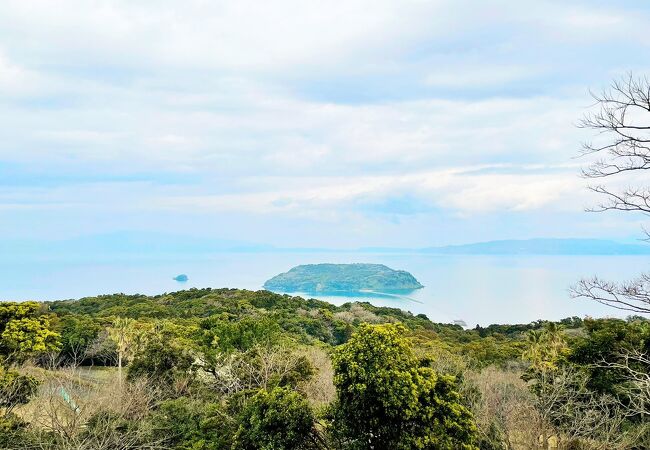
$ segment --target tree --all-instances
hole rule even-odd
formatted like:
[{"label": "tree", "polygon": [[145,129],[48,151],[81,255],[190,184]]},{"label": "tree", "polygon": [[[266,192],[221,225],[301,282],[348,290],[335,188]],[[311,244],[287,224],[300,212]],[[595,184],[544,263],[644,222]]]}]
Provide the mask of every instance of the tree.
[{"label": "tree", "polygon": [[536,398],[534,405],[539,415],[539,426],[543,448],[548,449],[550,433],[549,426],[553,413],[562,406],[562,396],[566,393],[568,389],[558,389],[558,385],[564,387],[565,383],[558,383],[562,378],[557,375],[561,373],[561,366],[570,352],[565,340],[561,327],[549,322],[543,330],[532,330],[528,332],[527,339],[528,347],[521,356],[530,362],[530,366],[521,378],[529,383],[529,388]]},{"label": "tree", "polygon": [[314,429],[314,417],[307,401],[302,395],[287,388],[277,387],[269,391],[262,389],[247,403],[239,417],[239,426],[233,438],[232,450],[293,450],[313,448],[317,441]]},{"label": "tree", "polygon": [[122,372],[123,362],[125,358],[130,356],[135,352],[137,344],[141,341],[142,334],[139,331],[136,326],[136,322],[134,319],[118,317],[113,322],[112,326],[108,330],[109,338],[116,344],[118,359],[118,370],[120,383],[122,379]]},{"label": "tree", "polygon": [[96,340],[102,328],[98,323],[88,316],[70,314],[61,318],[60,332],[61,336],[61,359],[64,364],[70,364],[74,366],[78,366],[89,356],[88,351]]},{"label": "tree", "polygon": [[40,313],[40,305],[35,302],[1,302],[0,307],[0,365],[7,364],[19,363],[30,357],[50,351],[55,350],[59,347],[59,334],[52,331],[48,317]]},{"label": "tree", "polygon": [[[610,87],[594,97],[598,111],[588,115],[580,123],[581,127],[597,131],[599,139],[596,143],[588,142],[583,144],[582,154],[596,158],[594,162],[583,170],[583,176],[589,179],[621,181],[621,177],[628,177],[634,184],[634,174],[650,169],[650,81],[646,78],[635,78],[630,74],[626,78],[614,81]],[[628,282],[619,283],[603,280],[597,277],[582,279],[571,289],[573,298],[586,298],[619,309],[646,314],[650,314],[650,274],[643,274]],[[645,213],[650,213],[650,186],[639,186],[624,188],[617,188],[611,185],[600,184],[590,187],[592,191],[604,196],[605,200],[591,211],[631,211]],[[650,233],[645,235],[650,239]]]},{"label": "tree", "polygon": [[479,371],[468,371],[461,387],[461,392],[465,401],[471,409],[477,423],[479,438],[479,449],[484,450],[499,450],[532,449],[539,445],[541,430],[536,425],[540,423],[537,411],[534,407],[534,397],[517,371],[505,370],[491,365]]},{"label": "tree", "polygon": [[299,383],[308,380],[313,374],[313,369],[306,358],[295,351],[295,347],[275,321],[268,317],[256,318],[247,316],[237,321],[234,315],[222,314],[205,319],[201,324],[199,366],[213,378],[213,388],[224,394],[230,394],[248,390],[255,390],[260,388],[269,389],[275,386],[295,386]]},{"label": "tree", "polygon": [[14,408],[22,404],[26,404],[35,393],[38,386],[38,381],[33,377],[22,375],[15,371],[3,369],[0,365],[0,406],[3,410],[3,414],[0,414],[0,418],[10,416]]},{"label": "tree", "polygon": [[201,324],[202,334],[201,339],[205,345],[224,353],[231,353],[237,351],[244,352],[256,346],[267,346],[276,344],[283,339],[282,331],[277,322],[268,317],[238,317],[231,314],[219,314],[203,320]]},{"label": "tree", "polygon": [[300,354],[294,349],[284,345],[257,345],[243,352],[237,351],[227,353],[205,348],[199,356],[199,367],[211,376],[212,380],[210,384],[217,392],[224,394],[232,394],[244,391],[262,388],[267,389],[277,386],[288,386],[295,387],[300,383],[308,381],[314,373],[314,369],[305,356]]},{"label": "tree", "polygon": [[21,438],[27,424],[20,416],[13,412],[16,408],[29,402],[32,397],[36,394],[39,383],[36,379],[30,376],[21,374],[14,370],[6,370],[0,364],[0,448],[11,448],[10,445]]},{"label": "tree", "polygon": [[561,362],[565,360],[569,353],[569,348],[566,342],[562,328],[555,323],[548,323],[543,330],[532,330],[528,332],[527,337],[528,348],[523,352],[523,358],[531,362],[531,370],[541,371],[556,370]]},{"label": "tree", "polygon": [[549,433],[552,429],[561,448],[587,448],[595,450],[606,450],[618,448],[630,448],[646,427],[631,427],[627,420],[632,414],[617,398],[606,394],[602,395],[589,390],[587,386],[588,376],[572,366],[562,366],[548,373],[546,378],[537,382],[535,386],[536,401],[534,405],[544,422],[542,430],[543,447],[548,449]]},{"label": "tree", "polygon": [[351,448],[362,449],[409,449],[413,448],[434,449],[475,449],[472,443],[476,429],[471,414],[460,402],[453,377],[440,375],[427,367],[422,367],[414,355],[410,344],[403,336],[406,330],[402,325],[373,325],[363,324],[351,338],[349,342],[338,348],[333,355],[334,383],[337,389],[337,400],[332,412],[334,433]]},{"label": "tree", "polygon": [[621,387],[625,382],[625,370],[616,364],[623,363],[623,355],[632,353],[641,354],[650,354],[650,322],[645,320],[636,320],[628,321],[609,318],[611,319],[588,319],[584,321],[584,332],[574,340],[569,361],[574,364],[582,367],[589,376],[588,385],[589,389],[601,393],[620,396],[626,391]]},{"label": "tree", "polygon": [[614,362],[604,360],[598,365],[606,369],[615,370],[621,374],[620,381],[624,384],[623,389],[630,401],[626,406],[630,415],[646,418],[650,415],[650,356],[635,349],[633,350],[625,350],[621,353],[618,361]]},{"label": "tree", "polygon": [[190,450],[218,450],[230,448],[233,434],[234,421],[220,403],[207,402],[187,397],[181,397],[177,399],[163,401],[153,413],[150,419],[153,428],[164,444],[164,449]]},{"label": "tree", "polygon": [[183,391],[192,380],[194,373],[193,368],[194,358],[188,350],[182,343],[177,342],[171,334],[160,330],[152,336],[134,356],[128,367],[127,379],[132,380],[142,377],[147,378],[149,382],[172,393]]}]

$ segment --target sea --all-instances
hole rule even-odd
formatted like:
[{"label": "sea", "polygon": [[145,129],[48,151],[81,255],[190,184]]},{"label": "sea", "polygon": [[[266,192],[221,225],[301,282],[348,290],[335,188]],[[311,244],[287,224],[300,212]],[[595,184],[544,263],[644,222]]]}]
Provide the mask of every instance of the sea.
[{"label": "sea", "polygon": [[[627,313],[587,300],[570,298],[568,289],[582,277],[597,276],[615,281],[627,281],[650,268],[650,255],[625,256],[449,255],[384,253],[237,252],[195,256],[115,256],[86,259],[63,258],[23,259],[0,257],[0,300],[49,300],[72,299],[101,294],[120,293],[153,295],[193,288],[238,288],[260,290],[266,280],[299,264],[322,263],[379,263],[411,272],[425,287],[411,292],[389,293],[370,292],[325,294],[316,292],[292,293],[300,296],[318,298],[336,304],[354,301],[366,301],[379,306],[387,306],[424,314],[436,322],[448,323],[457,321],[471,328],[478,324],[484,326],[494,323],[528,323],[539,319],[556,320],[566,317],[624,317]],[[188,282],[177,282],[172,279],[179,274],[187,274]]]}]

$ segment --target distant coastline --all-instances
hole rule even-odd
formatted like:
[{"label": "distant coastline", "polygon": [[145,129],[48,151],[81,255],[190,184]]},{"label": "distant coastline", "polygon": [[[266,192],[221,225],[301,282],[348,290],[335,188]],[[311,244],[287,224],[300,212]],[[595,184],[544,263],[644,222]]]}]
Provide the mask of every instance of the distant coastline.
[{"label": "distant coastline", "polygon": [[[612,240],[596,239],[571,239],[537,238],[524,240],[499,240],[475,243],[413,249],[400,249],[406,252],[429,254],[454,255],[571,255],[575,256],[582,255],[650,255],[650,244],[630,244],[620,243]],[[380,252],[389,251],[389,248],[365,248],[361,251],[374,252]]]},{"label": "distant coastline", "polygon": [[497,240],[465,244],[421,247],[369,247],[347,248],[299,247],[282,247],[255,243],[167,234],[132,232],[123,232],[104,235],[93,235],[64,240],[43,241],[39,240],[0,240],[0,255],[11,255],[12,259],[36,259],[90,258],[95,261],[99,258],[122,258],[139,259],[152,257],[181,255],[186,258],[203,255],[226,253],[322,253],[351,253],[370,254],[383,253],[435,255],[586,255],[650,255],[650,245],[643,243],[624,243],[606,239],[541,238],[517,240]]}]

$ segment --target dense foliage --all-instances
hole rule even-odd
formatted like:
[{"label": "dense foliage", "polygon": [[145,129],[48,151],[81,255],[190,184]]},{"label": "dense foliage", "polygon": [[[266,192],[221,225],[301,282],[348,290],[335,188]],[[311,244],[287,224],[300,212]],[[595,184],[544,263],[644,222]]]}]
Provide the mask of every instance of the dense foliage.
[{"label": "dense foliage", "polygon": [[300,394],[287,388],[277,387],[270,390],[260,390],[247,403],[238,417],[239,425],[233,437],[233,449],[240,450],[266,450],[285,449],[290,450],[306,448],[310,447],[313,441],[314,416],[306,399]]},{"label": "dense foliage", "polygon": [[405,449],[416,448],[459,449],[474,449],[471,444],[475,428],[470,413],[461,403],[452,377],[436,374],[430,367],[423,367],[412,352],[410,344],[403,336],[406,330],[399,325],[387,324],[383,325],[362,325],[350,341],[336,349],[333,360],[335,373],[334,382],[338,392],[337,401],[333,407],[334,428],[352,448],[364,449],[381,448]]},{"label": "dense foliage", "polygon": [[120,294],[46,303],[0,303],[0,448],[87,449],[163,449],[206,450],[235,449],[494,449],[564,448],[601,449],[647,448],[650,387],[641,381],[650,371],[648,359],[650,322],[637,316],[627,320],[569,318],[557,323],[540,321],[522,325],[493,325],[466,330],[457,325],[433,323],[425,316],[359,302],[337,306],[321,301],[261,291],[225,289],[194,289],[154,296]]}]

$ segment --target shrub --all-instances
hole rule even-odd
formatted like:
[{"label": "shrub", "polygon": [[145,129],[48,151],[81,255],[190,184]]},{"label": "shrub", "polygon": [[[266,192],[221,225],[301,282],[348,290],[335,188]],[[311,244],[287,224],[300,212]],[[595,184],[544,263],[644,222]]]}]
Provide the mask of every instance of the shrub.
[{"label": "shrub", "polygon": [[286,450],[310,448],[314,438],[313,431],[314,417],[307,401],[302,395],[286,388],[277,387],[269,391],[260,390],[245,406],[238,419],[239,425],[233,439],[233,450]]}]

